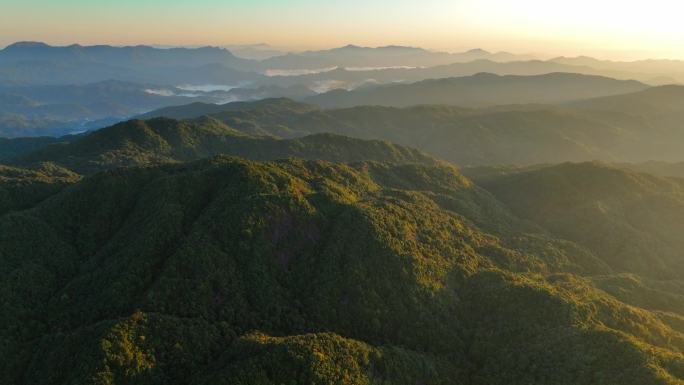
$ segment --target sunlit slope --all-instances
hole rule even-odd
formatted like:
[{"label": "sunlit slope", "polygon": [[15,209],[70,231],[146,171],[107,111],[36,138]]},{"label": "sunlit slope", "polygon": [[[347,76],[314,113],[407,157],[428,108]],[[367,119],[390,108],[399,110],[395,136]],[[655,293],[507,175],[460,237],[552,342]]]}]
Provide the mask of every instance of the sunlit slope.
[{"label": "sunlit slope", "polygon": [[40,162],[51,162],[81,173],[90,173],[101,170],[126,166],[139,166],[195,160],[218,154],[225,154],[260,160],[268,160],[292,157],[338,161],[349,161],[372,160],[400,163],[436,163],[436,160],[414,149],[395,145],[382,141],[368,141],[331,134],[320,134],[285,140],[266,137],[249,136],[229,127],[216,119],[206,118],[190,122],[161,118],[149,120],[134,120],[125,122],[76,138],[72,141],[50,146],[21,155],[11,160],[14,164],[30,166]]},{"label": "sunlit slope", "polygon": [[612,273],[594,255],[571,243],[519,232],[526,228],[502,206],[449,165],[395,165],[365,161],[354,165],[296,161],[264,163],[221,157],[193,163],[110,171],[91,176],[30,209],[0,216],[0,290],[4,299],[0,327],[3,383],[110,383],[247,384],[313,383],[482,384],[679,384],[684,362],[680,352],[684,344],[679,324],[661,314],[631,307],[594,288],[584,275]]},{"label": "sunlit slope", "polygon": [[[328,132],[367,139],[380,139],[413,147],[439,158],[465,165],[528,164],[600,160],[612,162],[682,161],[681,144],[684,140],[684,131],[681,126],[684,96],[679,86],[653,88],[639,92],[557,105],[514,105],[475,109],[447,106],[419,106],[403,108],[371,106],[324,110],[282,99],[238,106],[228,105],[211,107],[211,116],[239,131],[251,135],[270,135],[288,138],[323,132]],[[151,113],[150,116],[168,115],[183,118],[199,117],[209,111],[201,106],[184,106]]]},{"label": "sunlit slope", "polygon": [[617,271],[637,273],[652,277],[679,279],[684,271],[684,245],[681,235],[684,230],[684,180],[677,178],[663,178],[596,163],[582,163],[523,169],[503,169],[493,172],[489,169],[472,169],[467,172],[479,184],[492,193],[521,218],[530,219],[560,237],[574,241],[587,247]]}]

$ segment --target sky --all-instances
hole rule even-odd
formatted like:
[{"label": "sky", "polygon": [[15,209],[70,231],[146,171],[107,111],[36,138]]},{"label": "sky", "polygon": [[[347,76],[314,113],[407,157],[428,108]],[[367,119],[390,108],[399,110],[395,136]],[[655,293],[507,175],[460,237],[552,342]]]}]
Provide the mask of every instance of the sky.
[{"label": "sky", "polygon": [[181,0],[0,0],[0,47],[16,41],[43,41],[54,45],[81,44],[111,44],[208,45],[223,46],[237,44],[265,43],[290,50],[317,49],[353,44],[366,46],[399,45],[419,46],[430,49],[456,52],[474,48],[546,55],[590,55],[613,59],[662,58],[684,59],[684,2],[669,0],[630,1],[626,0],[371,0]]}]

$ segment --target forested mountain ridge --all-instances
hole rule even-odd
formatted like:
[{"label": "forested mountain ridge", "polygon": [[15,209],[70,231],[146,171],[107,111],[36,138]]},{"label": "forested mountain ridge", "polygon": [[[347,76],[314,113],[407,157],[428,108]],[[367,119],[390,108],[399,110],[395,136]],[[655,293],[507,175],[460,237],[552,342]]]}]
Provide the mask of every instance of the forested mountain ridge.
[{"label": "forested mountain ridge", "polygon": [[679,146],[684,139],[684,132],[680,124],[684,117],[684,109],[677,106],[684,105],[684,86],[653,87],[634,93],[557,105],[513,105],[474,109],[458,107],[425,105],[402,108],[375,106],[364,106],[342,109],[317,109],[308,105],[280,99],[262,101],[258,104],[194,105],[175,107],[149,113],[144,117],[167,116],[182,118],[190,118],[208,114],[237,130],[252,135],[270,135],[287,138],[326,132],[367,139],[379,139],[414,147],[431,155],[463,165],[529,164],[600,160],[611,162],[643,162],[653,160],[676,162],[683,160]]},{"label": "forested mountain ridge", "polygon": [[87,134],[58,138],[22,138],[0,141],[0,160],[13,166],[0,166],[0,213],[28,207],[56,193],[66,186],[80,180],[81,176],[120,167],[151,166],[168,163],[178,163],[196,160],[219,154],[226,154],[259,160],[270,160],[290,158],[317,159],[339,162],[347,162],[371,160],[401,164],[405,163],[436,164],[440,162],[414,149],[381,141],[368,141],[331,134],[317,134],[286,140],[269,137],[249,136],[232,129],[212,118],[201,118],[190,121],[180,121],[164,118],[157,118],[146,121],[138,120],[128,121]]},{"label": "forested mountain ridge", "polygon": [[[403,121],[409,128],[422,113],[448,120],[480,113],[456,107],[423,106],[404,109],[373,107],[327,111],[283,99],[243,105],[202,118],[132,120],[20,154],[0,169],[0,357],[0,383],[15,384],[330,384],[430,384],[499,385],[560,384],[681,385],[684,381],[684,291],[681,234],[684,217],[684,179],[658,177],[597,163],[497,168],[464,168],[465,176],[454,166],[413,149],[385,142],[321,133],[298,137],[303,115],[323,131],[357,133],[351,122]],[[326,116],[334,116],[346,132],[325,124]],[[258,135],[277,130],[292,139]],[[507,107],[489,112],[507,114]]]},{"label": "forested mountain ridge", "polygon": [[192,121],[181,121],[165,118],[158,118],[149,120],[132,120],[77,137],[72,141],[51,145],[21,155],[9,161],[13,164],[27,166],[48,162],[85,174],[125,166],[143,166],[163,163],[191,161],[219,154],[226,154],[261,160],[271,160],[292,157],[348,162],[352,161],[373,160],[397,163],[437,163],[435,159],[413,149],[380,141],[368,141],[331,134],[318,134],[292,139],[283,139],[249,136],[233,129],[213,118],[202,118]]},{"label": "forested mountain ridge", "polygon": [[3,341],[0,379],[9,384],[115,383],[236,384],[316,383],[471,384],[679,384],[683,367],[684,336],[676,314],[662,314],[626,305],[595,287],[590,275],[612,273],[596,256],[572,243],[520,232],[521,224],[489,195],[448,165],[393,165],[367,161],[350,165],[296,160],[265,163],[222,157],[192,163],[108,171],[91,176],[29,209],[0,215],[0,289],[4,297],[0,334]]},{"label": "forested mountain ridge", "polygon": [[0,216],[12,210],[17,210],[29,208],[57,193],[63,188],[79,181],[81,176],[71,171],[49,163],[42,163],[31,169],[13,167],[5,166],[0,164]]},{"label": "forested mountain ridge", "polygon": [[684,228],[684,178],[665,178],[598,163],[566,164],[551,166],[542,166],[525,169],[506,168],[498,169],[485,168],[465,169],[466,173],[508,207],[519,217],[531,220],[561,238],[571,240],[586,247],[609,264],[616,272],[629,272],[662,279],[679,279],[684,273],[684,244],[680,235]]}]

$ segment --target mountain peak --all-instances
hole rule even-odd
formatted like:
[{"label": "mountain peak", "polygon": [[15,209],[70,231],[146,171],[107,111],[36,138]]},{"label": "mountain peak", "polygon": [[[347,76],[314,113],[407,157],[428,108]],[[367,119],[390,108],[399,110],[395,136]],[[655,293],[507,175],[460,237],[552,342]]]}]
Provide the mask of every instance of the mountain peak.
[{"label": "mountain peak", "polygon": [[349,44],[344,46],[339,48],[339,49],[344,50],[355,50],[361,49],[365,48],[357,45],[351,44]]},{"label": "mountain peak", "polygon": [[497,78],[502,77],[499,75],[494,73],[488,72],[480,72],[470,76],[473,78]]},{"label": "mountain peak", "polygon": [[477,48],[469,50],[465,53],[470,54],[478,54],[487,55],[492,54],[488,51],[484,50],[480,48]]},{"label": "mountain peak", "polygon": [[47,44],[42,42],[30,41],[19,41],[21,42],[16,42],[7,46],[4,50],[23,49],[49,48],[50,46]]}]

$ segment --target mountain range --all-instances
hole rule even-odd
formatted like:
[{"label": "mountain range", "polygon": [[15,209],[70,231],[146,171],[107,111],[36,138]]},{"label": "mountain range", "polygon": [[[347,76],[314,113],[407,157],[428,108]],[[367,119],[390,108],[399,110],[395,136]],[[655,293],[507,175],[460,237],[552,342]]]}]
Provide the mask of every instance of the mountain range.
[{"label": "mountain range", "polygon": [[[329,135],[283,140],[246,135],[210,117],[186,122],[162,118],[130,121],[26,153],[0,167],[0,233],[1,353],[0,379],[7,384],[119,383],[228,384],[332,383],[375,384],[628,384],[675,385],[683,381],[684,311],[680,236],[684,219],[684,180],[650,175],[597,163],[505,168],[486,167],[462,169],[401,146]],[[223,152],[262,160],[296,156],[311,160],[256,161],[216,154]]]},{"label": "mountain range", "polygon": [[293,86],[286,87],[268,86],[253,88],[234,88],[226,90],[216,90],[190,87],[186,88],[169,87],[117,81],[104,81],[82,85],[0,86],[0,136],[8,137],[35,136],[58,136],[97,129],[161,107],[183,105],[194,102],[221,103],[237,100],[256,100],[264,98],[286,97],[302,99],[316,94],[305,87]]},{"label": "mountain range", "polygon": [[588,97],[596,97],[644,89],[646,85],[633,81],[622,81],[594,76],[558,73],[532,76],[499,76],[491,74],[478,74],[473,76],[422,81],[416,83],[373,86],[366,86],[353,91],[337,90],[319,94],[304,86],[294,84],[241,88],[202,86],[183,86],[175,87],[115,81],[107,81],[84,85],[0,86],[0,97],[4,103],[0,107],[0,135],[7,137],[45,135],[57,136],[99,128],[160,107],[182,105],[192,102],[201,102],[218,104],[238,100],[254,100],[277,97],[287,97],[327,107],[369,104],[394,105],[400,106],[426,103],[471,106],[534,102],[560,102]]},{"label": "mountain range", "polygon": [[255,79],[256,74],[250,72],[256,62],[236,57],[225,49],[210,47],[191,49],[181,48],[161,49],[145,46],[116,47],[103,45],[99,46],[88,46],[74,45],[58,47],[36,42],[19,42],[0,50],[0,81],[10,85],[49,85],[84,84],[115,79],[115,80],[157,84],[174,85],[199,82],[229,84]]},{"label": "mountain range", "polygon": [[[673,162],[682,162],[680,144],[684,138],[680,123],[683,118],[684,88],[680,86],[662,86],[625,94],[550,105],[540,104],[498,106],[478,109],[446,106],[419,106],[402,108],[374,106],[363,106],[339,109],[322,109],[285,99],[267,100],[256,103],[233,103],[224,105],[198,104],[168,108],[146,114],[146,118],[161,116],[183,119],[209,115],[237,130],[250,135],[268,135],[287,138],[325,132],[368,139],[378,139],[413,146],[436,157],[465,165],[530,164],[597,160],[638,163],[654,160]],[[557,92],[558,98],[566,97],[564,90],[551,83],[547,92]],[[628,87],[643,88],[637,83],[626,83]]]},{"label": "mountain range", "polygon": [[391,47],[367,48],[348,46],[331,50],[282,55],[259,60],[239,58],[226,49],[215,47],[187,48],[157,48],[149,46],[133,46],[117,47],[105,45],[83,46],[77,44],[66,46],[52,46],[38,42],[19,42],[10,45],[0,51],[0,83],[37,85],[52,84],[82,84],[112,79],[174,86],[182,84],[220,84],[233,85],[243,82],[252,82],[265,80],[259,75],[269,69],[315,69],[339,66],[364,67],[436,65],[478,59],[504,60],[516,58],[515,54],[493,54],[480,50],[475,50],[462,54],[449,54],[408,47]]},{"label": "mountain range", "polygon": [[602,77],[564,73],[554,73],[541,75],[525,76],[508,75],[502,76],[486,73],[481,73],[471,76],[441,79],[433,79],[407,84],[392,84],[375,87],[360,88],[352,91],[334,90],[305,100],[324,107],[348,107],[364,105],[375,105],[403,107],[425,104],[450,105],[465,107],[477,107],[508,104],[518,104],[541,103],[552,104],[593,97],[614,95],[642,90],[649,86],[635,81],[625,81]]},{"label": "mountain range", "polygon": [[203,118],[191,122],[162,118],[147,121],[135,120],[125,122],[88,134],[19,155],[9,160],[13,164],[28,165],[50,163],[79,173],[86,174],[113,168],[171,163],[196,160],[220,154],[225,154],[259,160],[270,160],[292,157],[333,161],[356,161],[363,160],[386,161],[397,163],[437,163],[434,159],[415,150],[380,141],[366,141],[330,134],[317,134],[294,139],[277,139],[270,137],[247,136],[212,118]]},{"label": "mountain range", "polygon": [[372,67],[376,68],[391,67],[427,67],[485,59],[499,62],[532,59],[532,55],[516,55],[505,52],[492,53],[481,49],[474,49],[460,53],[451,53],[431,51],[416,47],[399,46],[365,47],[352,45],[326,50],[309,51],[272,57],[262,61],[263,68],[293,70],[307,69],[316,70],[334,67],[350,67],[355,68]]},{"label": "mountain range", "polygon": [[675,85],[681,63],[660,61],[621,63],[581,57],[546,60],[478,49],[454,54],[401,46],[340,48],[284,54],[265,46],[183,48],[88,46],[56,47],[24,41],[0,50],[0,384],[14,385],[330,385],[684,385],[684,219],[684,86]]},{"label": "mountain range", "polygon": [[[215,47],[183,48],[163,48],[148,46],[53,46],[37,42],[18,42],[0,50],[0,136],[56,136],[100,128],[154,109],[196,102],[218,103],[285,97],[329,107],[339,107],[369,104],[404,106],[416,104],[455,104],[465,107],[505,103],[545,103],[595,97],[636,90],[637,86],[598,91],[603,87],[598,79],[608,77],[629,83],[632,79],[648,85],[674,84],[683,80],[684,65],[676,61],[609,62],[587,57],[540,60],[524,55],[493,53],[480,49],[459,53],[436,52],[414,47],[392,46],[370,48],[351,45],[332,49],[278,55],[262,45],[232,47],[247,53],[260,50],[270,53],[256,58],[240,58],[227,49]],[[486,85],[487,72],[501,77],[495,81],[502,84],[512,76],[545,78],[549,83],[562,72],[570,79],[580,74],[597,77],[589,82],[589,77],[577,78],[578,89],[568,90],[569,84],[558,85],[568,92],[566,96],[534,92],[526,95],[510,83],[503,90]],[[465,85],[471,80],[477,92]],[[579,87],[580,81],[588,81],[585,87]],[[510,94],[521,95],[520,101]]]}]

